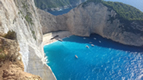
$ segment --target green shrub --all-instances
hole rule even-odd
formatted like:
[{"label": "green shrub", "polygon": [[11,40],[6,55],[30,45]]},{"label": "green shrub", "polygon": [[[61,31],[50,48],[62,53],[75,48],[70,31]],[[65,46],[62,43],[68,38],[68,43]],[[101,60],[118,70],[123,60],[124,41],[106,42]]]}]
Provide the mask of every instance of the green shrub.
[{"label": "green shrub", "polygon": [[12,40],[16,39],[16,33],[13,31],[8,31],[8,33],[3,36],[8,39],[14,39]]},{"label": "green shrub", "polygon": [[27,15],[25,17],[26,21],[30,24],[33,25],[33,24],[32,20],[30,16],[33,15],[29,12],[27,12]]},{"label": "green shrub", "polygon": [[25,3],[21,3],[24,5],[22,7],[26,9],[27,10],[28,9],[28,5]]},{"label": "green shrub", "polygon": [[4,53],[0,53],[0,61],[3,60],[7,59],[6,58],[6,55]]},{"label": "green shrub", "polygon": [[35,4],[38,8],[43,9],[52,8],[61,7],[67,5],[71,5],[69,4],[76,3],[74,2],[79,0],[34,0],[35,2]]},{"label": "green shrub", "polygon": [[33,37],[36,41],[36,39],[35,32],[32,30],[31,29]]},{"label": "green shrub", "polygon": [[32,19],[28,16],[30,15],[26,15],[25,18],[28,23],[32,23]]}]

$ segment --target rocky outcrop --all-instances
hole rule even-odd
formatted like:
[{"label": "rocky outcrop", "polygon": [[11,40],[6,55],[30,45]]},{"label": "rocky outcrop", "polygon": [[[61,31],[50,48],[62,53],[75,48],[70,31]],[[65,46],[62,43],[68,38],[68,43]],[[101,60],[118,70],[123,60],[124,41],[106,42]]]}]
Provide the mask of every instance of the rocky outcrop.
[{"label": "rocky outcrop", "polygon": [[[114,10],[106,6],[101,3],[88,2],[90,3],[83,4],[70,11],[69,13],[63,15],[57,16],[56,17],[52,15],[45,12],[43,12],[44,14],[40,13],[42,12],[40,10],[39,12],[41,16],[49,15],[51,17],[41,17],[41,19],[40,20],[43,27],[43,33],[46,33],[51,31],[66,30],[68,29],[73,35],[84,36],[90,36],[90,34],[95,33],[101,35],[101,36],[126,45],[141,46],[143,46],[143,35],[142,37],[143,26],[142,24],[135,21],[129,22],[132,24],[129,26],[125,24],[122,20],[117,17],[118,15]],[[43,21],[44,18],[47,21]],[[49,22],[50,20],[50,24]]]},{"label": "rocky outcrop", "polygon": [[[19,46],[16,40],[12,40],[14,39],[12,35],[10,34],[11,35],[6,35],[3,37],[0,36],[0,80],[43,80],[38,76],[34,75],[24,72],[24,66],[22,62],[20,53],[19,52],[20,48],[19,50]],[[7,37],[9,39],[6,39]],[[6,38],[4,38],[5,36]]]},{"label": "rocky outcrop", "polygon": [[[20,51],[18,43],[17,44],[16,40],[7,39],[0,36],[0,63],[3,61],[7,60],[12,61],[18,61],[16,60],[21,61],[21,55],[19,53],[19,49]],[[0,67],[2,66],[1,64]]]},{"label": "rocky outcrop", "polygon": [[37,11],[37,8],[35,7],[34,0],[0,0],[0,35],[2,35],[6,33],[11,30],[13,30],[16,34],[16,39],[18,42],[20,49],[19,53],[20,53],[22,57],[22,61],[24,65],[24,71],[37,75],[39,75],[43,80],[47,80],[47,79],[51,80],[55,80],[56,79],[53,74],[51,70],[47,65],[46,63],[46,59],[44,55],[42,42],[42,38],[43,36],[41,28],[42,28],[40,23]]}]

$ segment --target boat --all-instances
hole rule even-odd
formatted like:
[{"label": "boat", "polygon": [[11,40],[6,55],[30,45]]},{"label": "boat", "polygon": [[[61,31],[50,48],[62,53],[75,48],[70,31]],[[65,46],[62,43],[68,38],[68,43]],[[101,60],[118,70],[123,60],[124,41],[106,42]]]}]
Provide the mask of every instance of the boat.
[{"label": "boat", "polygon": [[98,42],[101,43],[101,41]]},{"label": "boat", "polygon": [[87,48],[90,48],[88,47],[90,46],[86,45]]},{"label": "boat", "polygon": [[91,46],[94,46],[94,44],[91,44]]},{"label": "boat", "polygon": [[75,54],[75,58],[78,58],[77,54],[76,56]]}]

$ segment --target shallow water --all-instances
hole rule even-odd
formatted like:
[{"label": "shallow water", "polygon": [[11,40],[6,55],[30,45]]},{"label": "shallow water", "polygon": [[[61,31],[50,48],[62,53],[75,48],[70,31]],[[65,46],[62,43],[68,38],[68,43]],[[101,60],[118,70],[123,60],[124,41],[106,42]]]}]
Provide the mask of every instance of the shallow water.
[{"label": "shallow water", "polygon": [[[140,49],[142,48],[128,46],[122,45],[120,44],[107,39],[102,38],[101,36],[97,35],[93,34],[95,35],[91,35],[91,37],[87,38],[80,37],[76,36],[72,36],[68,38],[65,38],[63,42],[58,41],[51,44],[45,46],[44,49],[45,52],[48,57],[48,64],[51,68],[55,75],[57,79],[58,80],[135,80],[135,79],[139,80],[143,80],[143,77],[140,76],[143,75],[143,50]],[[92,42],[93,45],[94,43],[94,47],[92,47],[90,42]],[[77,55],[78,57],[78,59],[74,56]],[[89,48],[86,47],[88,44]],[[96,37],[96,41],[95,39]]]}]

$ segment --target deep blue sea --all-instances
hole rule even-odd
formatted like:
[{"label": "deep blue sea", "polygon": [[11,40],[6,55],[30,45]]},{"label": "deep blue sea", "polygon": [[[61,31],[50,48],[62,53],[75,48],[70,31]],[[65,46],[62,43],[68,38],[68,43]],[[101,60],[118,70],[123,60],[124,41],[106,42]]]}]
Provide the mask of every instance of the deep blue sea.
[{"label": "deep blue sea", "polygon": [[[55,75],[57,79],[58,80],[143,80],[143,49],[138,47],[136,47],[126,46],[112,41],[101,37],[101,36],[94,34],[90,36],[92,37],[87,38],[87,37],[72,36],[68,38],[63,39],[63,42],[58,41],[48,45],[44,46],[44,50],[48,59],[48,64],[51,68]],[[75,56],[76,54],[78,57],[77,59]],[[94,46],[91,46],[91,44],[94,44]],[[89,48],[86,47],[88,44]]]},{"label": "deep blue sea", "polygon": [[68,13],[72,8],[73,10],[72,6],[71,8],[69,8],[59,11],[50,11],[48,12],[56,16],[61,15]]}]

